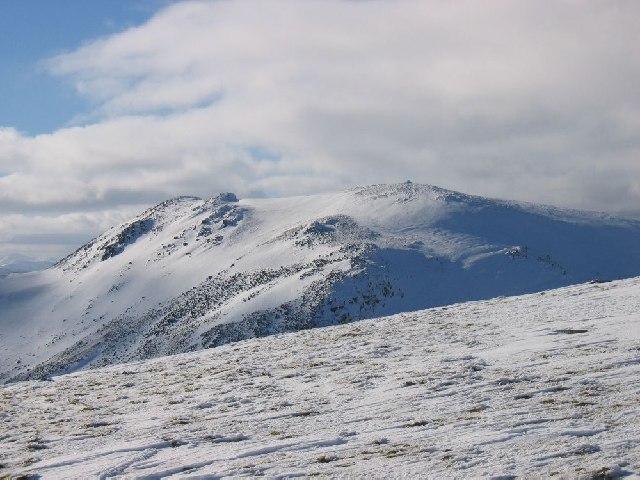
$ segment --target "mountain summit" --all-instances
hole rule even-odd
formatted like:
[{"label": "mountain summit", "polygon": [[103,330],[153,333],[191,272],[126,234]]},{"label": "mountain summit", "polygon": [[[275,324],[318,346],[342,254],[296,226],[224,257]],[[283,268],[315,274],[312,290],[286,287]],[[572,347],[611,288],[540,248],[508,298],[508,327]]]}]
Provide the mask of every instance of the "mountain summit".
[{"label": "mountain summit", "polygon": [[240,199],[228,192],[206,200],[195,197],[180,197],[161,203],[128,222],[104,233],[45,271],[0,278],[0,381],[45,377],[86,368],[207,348],[246,338],[341,323],[465,301],[533,292],[593,280],[600,281],[640,275],[640,222],[599,214],[469,196],[431,186],[409,183],[360,187],[337,193],[277,199]]}]

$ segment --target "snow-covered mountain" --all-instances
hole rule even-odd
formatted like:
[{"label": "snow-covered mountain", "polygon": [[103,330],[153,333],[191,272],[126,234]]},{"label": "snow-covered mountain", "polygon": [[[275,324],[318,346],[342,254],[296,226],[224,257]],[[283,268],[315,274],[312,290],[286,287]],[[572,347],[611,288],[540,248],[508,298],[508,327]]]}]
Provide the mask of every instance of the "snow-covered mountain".
[{"label": "snow-covered mountain", "polygon": [[49,381],[29,381],[0,387],[0,477],[60,479],[79,478],[289,478],[293,477],[350,478],[551,478],[574,479],[640,478],[640,278],[607,283],[575,286],[523,296],[466,303],[344,325],[244,341],[214,349],[54,377]]},{"label": "snow-covered mountain", "polygon": [[202,349],[249,337],[348,322],[468,300],[526,293],[592,280],[625,278],[640,274],[640,222],[596,214],[479,198],[424,185],[408,183],[357,188],[340,193],[278,199],[238,199],[232,194],[222,194],[207,200],[186,196],[166,201],[95,239],[46,271],[0,278],[0,380],[38,378],[85,368]]}]

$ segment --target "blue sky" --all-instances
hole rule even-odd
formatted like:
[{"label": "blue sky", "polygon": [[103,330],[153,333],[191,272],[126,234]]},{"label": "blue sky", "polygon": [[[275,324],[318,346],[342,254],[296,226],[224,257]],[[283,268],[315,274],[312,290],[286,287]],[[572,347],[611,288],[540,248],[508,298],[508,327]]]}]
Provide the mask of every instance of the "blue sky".
[{"label": "blue sky", "polygon": [[0,5],[0,89],[2,96],[0,103],[0,126],[12,126],[25,133],[34,134],[50,132],[67,124],[77,115],[91,108],[86,99],[78,96],[71,85],[62,79],[52,76],[41,63],[47,59],[61,53],[71,51],[86,41],[109,35],[144,22],[157,10],[170,2],[166,0],[1,0]]}]

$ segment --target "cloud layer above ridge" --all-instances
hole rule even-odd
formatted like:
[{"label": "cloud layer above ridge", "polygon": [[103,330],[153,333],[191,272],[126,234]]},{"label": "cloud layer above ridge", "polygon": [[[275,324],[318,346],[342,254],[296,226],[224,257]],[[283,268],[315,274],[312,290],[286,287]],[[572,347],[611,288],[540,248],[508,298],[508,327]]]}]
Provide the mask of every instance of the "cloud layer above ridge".
[{"label": "cloud layer above ridge", "polygon": [[629,1],[488,1],[386,0],[354,1],[251,0],[226,2],[192,1],[176,3],[160,11],[145,24],[86,44],[45,62],[51,73],[65,78],[96,107],[88,117],[79,117],[73,126],[33,137],[23,135],[8,125],[0,129],[0,211],[7,215],[94,217],[93,228],[128,211],[181,193],[209,196],[226,189],[243,196],[299,194],[339,189],[356,184],[413,180],[478,194],[613,211],[640,209],[640,34],[635,21],[640,15],[640,3]]}]

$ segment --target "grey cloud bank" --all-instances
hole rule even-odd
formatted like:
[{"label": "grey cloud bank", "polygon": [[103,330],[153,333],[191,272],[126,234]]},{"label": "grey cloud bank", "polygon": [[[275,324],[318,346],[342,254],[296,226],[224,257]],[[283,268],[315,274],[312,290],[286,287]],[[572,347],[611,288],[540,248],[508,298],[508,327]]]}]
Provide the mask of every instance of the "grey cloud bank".
[{"label": "grey cloud bank", "polygon": [[179,194],[207,196],[230,189],[242,196],[285,195],[334,190],[357,184],[413,180],[477,194],[614,212],[640,210],[640,33],[636,27],[640,4],[629,1],[452,1],[328,1],[293,1],[181,2],[161,10],[146,24],[89,43],[45,62],[52,73],[64,77],[96,105],[90,120],[77,118],[77,125],[34,137],[24,136],[8,125],[0,129],[0,252],[19,251],[47,256],[63,254],[74,246],[10,241],[28,238],[28,234],[90,236],[154,202]]}]

